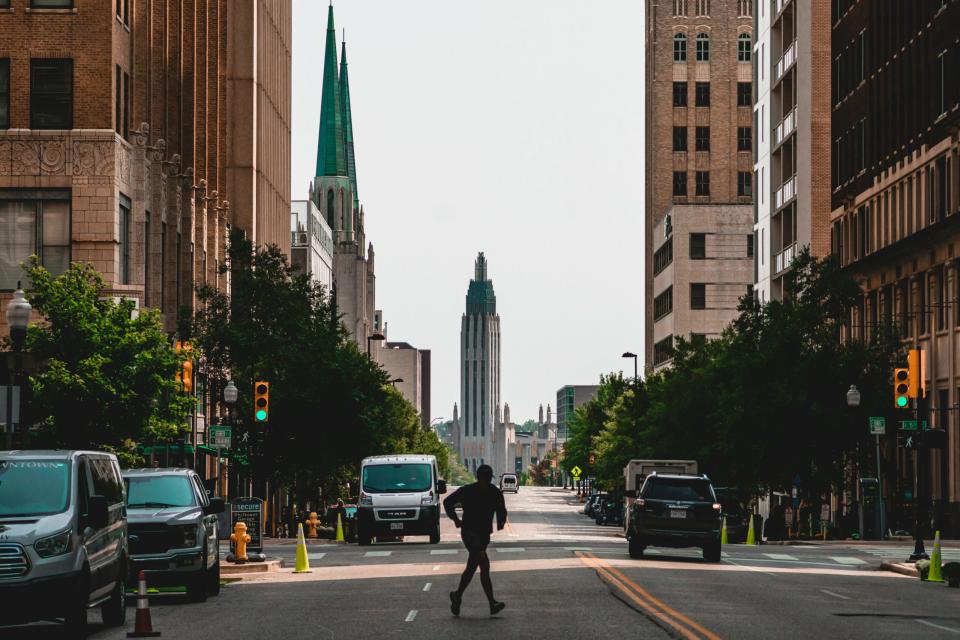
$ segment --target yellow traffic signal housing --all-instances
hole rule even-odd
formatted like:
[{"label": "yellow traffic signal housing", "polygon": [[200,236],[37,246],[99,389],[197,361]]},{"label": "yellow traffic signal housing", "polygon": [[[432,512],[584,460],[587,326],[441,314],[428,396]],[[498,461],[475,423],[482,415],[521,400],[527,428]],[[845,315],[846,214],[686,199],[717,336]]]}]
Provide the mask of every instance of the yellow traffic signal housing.
[{"label": "yellow traffic signal housing", "polygon": [[182,361],[182,375],[181,379],[183,391],[188,394],[192,393],[193,387],[193,363],[192,359],[188,358]]},{"label": "yellow traffic signal housing", "polygon": [[908,351],[908,394],[910,398],[918,398],[921,385],[921,380],[924,376],[924,372],[922,371],[921,352],[919,349],[912,349]]},{"label": "yellow traffic signal housing", "polygon": [[175,375],[175,380],[180,383],[184,393],[192,393],[193,387],[193,372],[192,347],[189,342],[175,341],[175,351],[180,359],[180,365]]},{"label": "yellow traffic signal housing", "polygon": [[254,383],[254,421],[259,423],[268,421],[269,415],[269,382],[263,381],[258,381]]},{"label": "yellow traffic signal housing", "polygon": [[910,403],[909,384],[910,373],[908,368],[896,368],[894,371],[894,399],[895,407],[899,409],[907,409]]}]

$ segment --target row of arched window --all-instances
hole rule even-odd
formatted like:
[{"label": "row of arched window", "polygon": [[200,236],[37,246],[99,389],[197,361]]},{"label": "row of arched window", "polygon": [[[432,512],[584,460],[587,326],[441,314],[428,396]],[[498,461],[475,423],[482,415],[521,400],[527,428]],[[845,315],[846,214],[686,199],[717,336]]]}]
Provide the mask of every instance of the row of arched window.
[{"label": "row of arched window", "polygon": [[[704,32],[699,32],[695,37],[695,53],[697,62],[708,62],[710,58],[710,36]],[[739,62],[752,62],[752,39],[750,33],[741,33],[738,37],[737,57]],[[673,38],[674,62],[686,62],[688,53],[687,34],[678,31]]]}]

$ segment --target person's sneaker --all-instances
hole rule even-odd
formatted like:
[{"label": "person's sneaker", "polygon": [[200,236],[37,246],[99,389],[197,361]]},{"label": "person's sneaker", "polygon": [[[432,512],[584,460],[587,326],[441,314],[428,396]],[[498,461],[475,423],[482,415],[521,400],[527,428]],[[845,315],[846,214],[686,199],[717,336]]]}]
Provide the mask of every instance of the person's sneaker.
[{"label": "person's sneaker", "polygon": [[497,601],[490,604],[490,615],[495,615],[502,611],[506,607],[505,603]]},{"label": "person's sneaker", "polygon": [[462,596],[455,591],[454,592],[450,592],[449,596],[451,601],[451,606],[450,608],[453,615],[459,616],[460,612],[461,604],[462,600]]}]

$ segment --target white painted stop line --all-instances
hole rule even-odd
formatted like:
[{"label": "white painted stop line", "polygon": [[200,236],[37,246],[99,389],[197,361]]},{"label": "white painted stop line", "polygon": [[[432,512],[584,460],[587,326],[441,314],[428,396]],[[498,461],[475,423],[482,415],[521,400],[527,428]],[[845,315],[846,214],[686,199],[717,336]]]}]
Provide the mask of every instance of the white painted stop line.
[{"label": "white painted stop line", "polygon": [[412,622],[416,618],[418,611],[419,610],[411,610],[406,617],[405,622]]},{"label": "white painted stop line", "polygon": [[391,555],[393,551],[369,551],[365,553],[365,557],[387,557]]},{"label": "white painted stop line", "polygon": [[779,560],[796,561],[799,559],[794,556],[788,554],[772,553],[764,553],[764,555],[769,558],[775,560]]}]

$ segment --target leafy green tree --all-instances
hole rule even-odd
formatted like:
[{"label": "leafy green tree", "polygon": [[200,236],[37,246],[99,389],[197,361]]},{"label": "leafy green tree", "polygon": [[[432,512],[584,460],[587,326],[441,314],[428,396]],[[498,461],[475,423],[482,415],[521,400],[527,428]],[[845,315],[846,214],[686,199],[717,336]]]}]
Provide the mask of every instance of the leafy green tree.
[{"label": "leafy green tree", "polygon": [[89,264],[73,263],[64,274],[53,276],[33,257],[26,266],[31,290],[28,299],[45,320],[29,327],[26,348],[42,365],[41,370],[30,377],[31,392],[27,409],[30,421],[37,427],[34,445],[67,448],[104,448],[117,451],[127,465],[136,463],[135,443],[170,440],[188,431],[187,419],[192,401],[182,393],[175,379],[179,363],[170,338],[164,333],[158,312],[148,308],[134,314],[131,302],[117,303],[105,295],[103,278]]}]

